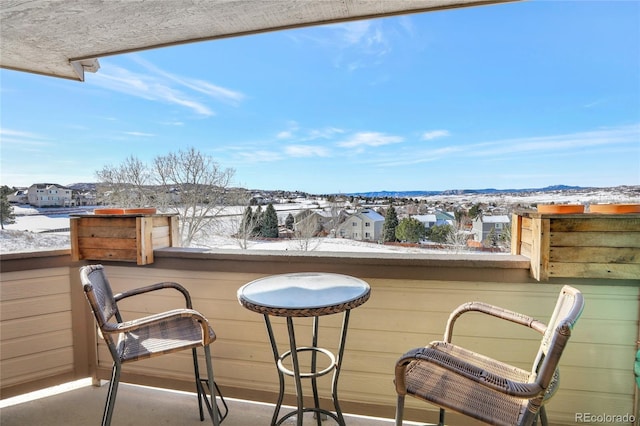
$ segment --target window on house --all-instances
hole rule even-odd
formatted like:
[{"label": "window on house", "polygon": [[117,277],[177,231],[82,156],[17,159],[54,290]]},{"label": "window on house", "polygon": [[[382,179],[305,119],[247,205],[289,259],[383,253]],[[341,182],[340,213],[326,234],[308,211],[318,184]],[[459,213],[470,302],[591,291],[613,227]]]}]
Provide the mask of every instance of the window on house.
[{"label": "window on house", "polygon": [[366,227],[370,227],[370,222],[366,222],[365,225]]}]

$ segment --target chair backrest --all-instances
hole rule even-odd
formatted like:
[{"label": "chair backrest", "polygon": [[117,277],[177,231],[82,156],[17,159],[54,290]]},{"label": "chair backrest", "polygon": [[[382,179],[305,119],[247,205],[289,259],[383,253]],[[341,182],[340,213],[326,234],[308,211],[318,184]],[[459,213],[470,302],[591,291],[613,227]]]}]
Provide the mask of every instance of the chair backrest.
[{"label": "chair backrest", "polygon": [[554,310],[545,330],[537,356],[532,370],[538,374],[536,380],[544,389],[548,389],[556,373],[560,358],[565,347],[571,335],[571,331],[582,313],[584,306],[584,300],[580,291],[570,286],[564,286],[561,291]]},{"label": "chair backrest", "polygon": [[113,324],[112,319],[115,317],[116,322],[123,322],[114,297],[112,290],[102,265],[88,265],[80,268],[80,273],[81,281],[85,295],[93,312],[95,318],[105,340],[114,358],[116,357],[116,344],[110,333],[105,333],[105,329],[109,324]]}]

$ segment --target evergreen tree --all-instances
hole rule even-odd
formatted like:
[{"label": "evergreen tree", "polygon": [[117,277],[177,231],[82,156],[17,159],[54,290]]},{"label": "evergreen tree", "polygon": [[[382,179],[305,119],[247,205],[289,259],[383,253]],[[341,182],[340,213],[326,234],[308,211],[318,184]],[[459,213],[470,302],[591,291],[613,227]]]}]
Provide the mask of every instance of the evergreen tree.
[{"label": "evergreen tree", "polygon": [[271,203],[269,203],[263,215],[261,226],[261,236],[265,238],[278,238],[278,218],[275,209]]},{"label": "evergreen tree", "polygon": [[397,241],[396,234],[396,229],[398,225],[398,219],[397,214],[395,208],[391,205],[387,211],[385,217],[382,234],[383,242],[393,242]]},{"label": "evergreen tree", "polygon": [[451,234],[456,232],[453,226],[448,224],[444,225],[435,225],[429,228],[426,232],[425,236],[431,241],[441,243],[448,243]]},{"label": "evergreen tree", "polygon": [[262,209],[260,205],[258,205],[258,206],[253,214],[252,218],[253,230],[252,234],[255,236],[260,236],[261,234],[262,227],[263,213]]},{"label": "evergreen tree", "polygon": [[422,222],[414,218],[403,218],[399,223],[396,229],[396,238],[402,241],[406,241],[416,243],[420,241],[420,239],[424,238],[426,232],[425,227]]},{"label": "evergreen tree", "polygon": [[475,219],[482,216],[483,211],[480,203],[476,203],[469,209],[469,213],[468,214],[471,219]]},{"label": "evergreen tree", "polygon": [[4,230],[4,224],[14,223],[15,219],[15,216],[13,212],[13,208],[9,202],[8,203],[7,195],[11,193],[12,189],[5,185],[1,188],[0,193],[0,228]]},{"label": "evergreen tree", "polygon": [[247,206],[244,212],[240,226],[239,234],[245,237],[251,237],[253,233],[253,211],[251,207]]},{"label": "evergreen tree", "polygon": [[295,219],[291,213],[290,212],[286,218],[285,223],[286,228],[290,230],[293,230],[294,228]]}]

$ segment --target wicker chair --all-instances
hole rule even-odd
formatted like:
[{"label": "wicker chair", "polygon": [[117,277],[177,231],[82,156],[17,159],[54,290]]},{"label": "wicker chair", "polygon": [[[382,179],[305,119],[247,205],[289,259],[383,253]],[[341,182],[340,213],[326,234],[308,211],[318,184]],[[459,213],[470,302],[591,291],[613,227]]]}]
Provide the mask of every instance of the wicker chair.
[{"label": "wicker chair", "polygon": [[[554,311],[548,325],[528,316],[480,302],[472,302],[461,305],[451,313],[445,330],[444,341],[433,341],[426,347],[410,350],[396,362],[395,383],[397,395],[396,426],[402,425],[405,398],[407,394],[440,407],[439,425],[444,426],[444,410],[449,409],[493,425],[533,425],[539,418],[544,426],[547,422],[543,404],[556,392],[559,379],[558,364],[562,353],[570,337],[572,328],[582,312],[584,304],[582,294],[572,287],[563,286]],[[526,371],[452,344],[453,327],[456,320],[463,314],[472,311],[476,311],[532,328],[543,335],[541,343],[531,371]]]},{"label": "wicker chair", "polygon": [[[226,403],[221,399],[224,409],[224,415],[216,403],[216,389],[221,398],[219,390],[213,379],[210,350],[209,346],[216,337],[206,318],[192,308],[190,296],[187,290],[179,284],[171,282],[163,282],[113,295],[110,285],[102,265],[91,265],[80,268],[80,275],[83,288],[96,320],[98,328],[108,347],[113,359],[113,369],[102,421],[103,426],[110,425],[121,372],[122,364],[192,348],[196,387],[200,417],[200,421],[204,420],[203,405],[204,401],[214,425],[217,426],[228,413]],[[186,299],[186,309],[177,309],[124,322],[116,303],[122,299],[158,290],[171,288],[180,291]],[[207,379],[200,379],[196,349],[200,346],[204,347],[207,370]],[[205,391],[205,386],[210,390],[211,396],[210,402]]]}]

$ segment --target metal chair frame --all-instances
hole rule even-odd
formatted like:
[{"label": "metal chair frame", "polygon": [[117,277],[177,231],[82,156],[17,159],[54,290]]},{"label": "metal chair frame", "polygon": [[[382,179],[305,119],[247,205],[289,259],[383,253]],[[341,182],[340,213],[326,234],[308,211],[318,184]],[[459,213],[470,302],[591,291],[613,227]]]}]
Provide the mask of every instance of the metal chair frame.
[{"label": "metal chair frame", "polygon": [[[199,410],[200,420],[204,421],[203,400],[214,426],[218,426],[228,414],[228,408],[214,380],[210,349],[210,345],[216,337],[206,318],[193,309],[190,294],[183,286],[174,282],[164,282],[130,290],[114,295],[102,265],[88,265],[80,268],[80,275],[85,295],[93,312],[99,331],[107,345],[113,360],[112,372],[102,420],[102,426],[110,426],[123,364],[191,348]],[[123,299],[163,289],[175,289],[185,297],[186,309],[177,309],[124,322],[117,303]],[[191,333],[182,343],[176,343],[176,338],[165,346],[159,345],[155,348],[144,347],[134,337],[134,333],[153,332],[162,328],[164,334],[178,333],[182,330]],[[197,353],[197,346],[203,346],[207,372],[206,378],[200,377]],[[216,393],[219,395],[224,411],[216,403]],[[209,389],[210,399],[208,399],[205,387]],[[202,338],[194,338],[197,333]],[[184,337],[177,334],[171,337]]]},{"label": "metal chair frame", "polygon": [[[425,347],[413,349],[404,354],[396,363],[395,382],[397,395],[396,426],[402,426],[405,396],[410,395],[440,407],[439,425],[444,426],[445,408],[493,425],[510,426],[531,426],[540,420],[543,425],[548,425],[544,405],[554,394],[558,387],[559,379],[558,363],[571,334],[574,325],[580,316],[584,307],[584,299],[579,290],[569,286],[563,286],[548,325],[528,316],[482,302],[471,302],[461,305],[451,313],[446,327],[443,341],[434,341]],[[452,344],[453,328],[456,320],[466,312],[478,312],[528,327],[542,334],[542,340],[531,371],[526,371]]]}]

